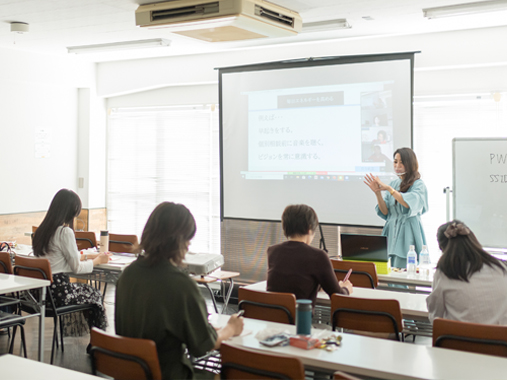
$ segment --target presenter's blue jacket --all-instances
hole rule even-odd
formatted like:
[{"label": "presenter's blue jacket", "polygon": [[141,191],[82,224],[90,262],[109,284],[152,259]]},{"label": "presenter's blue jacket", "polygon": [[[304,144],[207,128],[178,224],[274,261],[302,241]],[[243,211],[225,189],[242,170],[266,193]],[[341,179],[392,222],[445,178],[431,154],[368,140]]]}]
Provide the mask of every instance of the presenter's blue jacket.
[{"label": "presenter's blue jacket", "polygon": [[[398,203],[390,193],[386,191],[384,195],[384,200],[388,209],[388,215],[383,215],[377,204],[376,209],[377,214],[386,221],[382,235],[388,237],[388,252],[391,259],[391,266],[401,268],[405,268],[407,255],[410,245],[414,245],[418,255],[422,248],[422,245],[426,245],[426,240],[421,221],[421,215],[428,211],[428,196],[426,186],[422,180],[418,178],[406,193],[400,193],[410,208],[406,208]],[[399,191],[401,180],[399,178],[388,184],[394,189]]]}]

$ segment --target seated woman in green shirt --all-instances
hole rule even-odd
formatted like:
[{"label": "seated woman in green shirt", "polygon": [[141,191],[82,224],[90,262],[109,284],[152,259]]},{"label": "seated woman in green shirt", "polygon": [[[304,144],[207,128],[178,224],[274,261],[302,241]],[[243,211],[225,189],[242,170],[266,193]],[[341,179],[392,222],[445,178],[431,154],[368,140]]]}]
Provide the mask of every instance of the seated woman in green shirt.
[{"label": "seated woman in green shirt", "polygon": [[150,339],[155,341],[162,372],[164,379],[191,379],[200,376],[190,363],[187,352],[195,357],[202,356],[211,350],[219,348],[222,341],[241,333],[243,328],[243,319],[233,314],[225,327],[217,331],[208,322],[206,304],[195,282],[186,274],[181,271],[179,267],[196,232],[195,220],[189,210],[184,205],[168,202],[163,202],[157,206],[150,216],[142,234],[141,245],[145,253],[124,270],[116,285],[115,321],[116,333],[123,336]]}]

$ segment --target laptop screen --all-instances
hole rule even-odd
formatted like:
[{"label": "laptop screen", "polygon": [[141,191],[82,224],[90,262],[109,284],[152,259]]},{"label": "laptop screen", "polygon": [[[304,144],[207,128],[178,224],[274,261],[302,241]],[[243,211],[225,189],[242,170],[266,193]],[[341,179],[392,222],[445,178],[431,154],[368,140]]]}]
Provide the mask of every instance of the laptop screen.
[{"label": "laptop screen", "polygon": [[370,235],[348,234],[340,234],[342,254],[342,258],[347,260],[377,261],[384,262],[388,262],[387,240],[387,236]]}]

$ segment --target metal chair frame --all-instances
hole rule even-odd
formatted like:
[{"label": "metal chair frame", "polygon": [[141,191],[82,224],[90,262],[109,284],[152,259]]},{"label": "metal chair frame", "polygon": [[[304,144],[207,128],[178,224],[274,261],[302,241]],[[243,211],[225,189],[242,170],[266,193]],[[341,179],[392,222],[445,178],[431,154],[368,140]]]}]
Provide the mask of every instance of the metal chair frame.
[{"label": "metal chair frame", "polygon": [[493,345],[505,347],[507,350],[507,341],[489,339],[479,338],[468,337],[448,334],[446,334],[438,337],[435,342],[435,347],[441,347],[443,342],[446,340],[452,340],[464,342],[473,343]]},{"label": "metal chair frame", "polygon": [[234,369],[248,373],[258,376],[266,377],[271,379],[290,380],[290,378],[283,374],[275,372],[263,370],[251,367],[248,367],[240,364],[229,362],[222,365],[220,376],[221,379],[227,379],[225,372],[230,369]]},{"label": "metal chair frame", "polygon": [[[55,345],[58,347],[57,330],[58,323],[60,328],[60,334],[62,353],[64,349],[62,316],[64,315],[86,310],[93,308],[93,305],[88,304],[80,305],[72,305],[56,307],[53,296],[51,291],[47,291],[47,295],[50,301],[50,306],[46,308],[46,317],[53,317],[54,323],[54,330],[53,334],[51,358],[50,363],[53,364],[54,357]],[[45,271],[40,268],[15,265],[14,268],[14,274],[19,275],[18,273],[20,269],[40,273],[44,279],[52,281],[47,275]],[[25,311],[29,312],[33,312],[33,308],[25,305]]]},{"label": "metal chair frame", "polygon": [[337,308],[332,315],[332,328],[334,332],[336,328],[335,318],[336,314],[340,312],[346,312],[367,315],[373,315],[387,317],[392,323],[394,332],[398,341],[404,341],[403,336],[398,329],[397,324],[395,318],[391,314],[386,312],[366,310],[362,310],[343,308]]},{"label": "metal chair frame", "polygon": [[[364,275],[368,277],[372,288],[375,289],[374,281],[370,273],[363,271],[358,271],[354,270],[353,269],[352,274],[355,274]],[[345,275],[348,271],[349,270],[335,269],[334,268],[334,272],[339,273],[345,273]]]},{"label": "metal chair frame", "polygon": [[152,372],[150,368],[146,362],[142,359],[136,356],[124,354],[105,349],[101,347],[92,346],[90,351],[92,370],[93,375],[97,376],[97,373],[95,353],[98,352],[118,359],[135,362],[142,368],[145,374],[147,380],[152,380],[153,378]]},{"label": "metal chair frame", "polygon": [[238,310],[242,310],[243,308],[242,304],[243,305],[251,305],[255,306],[268,308],[280,310],[284,311],[287,315],[289,322],[289,324],[294,324],[294,318],[288,309],[283,306],[263,303],[246,300],[243,300],[238,303]]}]

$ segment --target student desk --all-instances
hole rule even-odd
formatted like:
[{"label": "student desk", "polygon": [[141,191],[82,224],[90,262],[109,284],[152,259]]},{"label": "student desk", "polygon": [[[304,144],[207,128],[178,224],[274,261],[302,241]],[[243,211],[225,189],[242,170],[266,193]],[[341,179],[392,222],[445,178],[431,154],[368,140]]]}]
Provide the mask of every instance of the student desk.
[{"label": "student desk", "polygon": [[[39,336],[38,343],[39,347],[38,356],[38,360],[42,362],[44,353],[44,331],[45,309],[46,289],[51,284],[49,280],[36,279],[8,274],[0,273],[0,294],[4,294],[35,289],[41,289],[40,298],[36,303],[36,307],[39,309],[39,313],[20,316],[19,319],[25,319],[36,316],[39,316]],[[31,305],[34,303],[30,301]],[[22,301],[25,302],[29,302],[29,301]]]},{"label": "student desk", "polygon": [[[431,288],[432,286],[434,269],[429,278],[425,278],[418,274],[415,276],[409,278],[407,272],[396,272],[392,271],[388,274],[377,274],[378,279],[380,283],[403,285],[408,286],[408,290],[407,288],[406,291],[415,292],[415,286]],[[402,289],[398,288],[392,288],[392,290],[403,291]]]},{"label": "student desk", "polygon": [[[243,336],[230,338],[227,343],[260,352],[297,357],[302,361],[304,366],[310,368],[317,368],[326,372],[343,371],[362,376],[385,379],[423,379],[427,380],[446,379],[474,380],[481,379],[507,379],[507,359],[493,356],[463,352],[454,350],[410,344],[394,341],[351,334],[342,333],[342,345],[336,351],[330,352],[321,349],[305,350],[290,346],[269,348],[261,345],[255,337],[256,333],[267,328],[287,331],[295,334],[295,326],[245,318],[244,323],[244,329],[252,332]],[[229,316],[221,315],[211,315],[210,322],[217,327],[221,327],[226,324]],[[312,334],[323,336],[329,335],[330,331],[312,329]]]},{"label": "student desk", "polygon": [[[426,301],[427,295],[402,292],[354,287],[352,296],[360,298],[379,299],[396,299],[399,303],[404,320],[405,327],[404,332],[414,334],[429,336],[432,334],[432,327],[428,319],[428,311]],[[330,299],[326,292],[320,291],[317,295],[316,306],[322,306],[329,310],[330,304]],[[245,287],[245,289],[266,291],[266,281],[262,281]],[[323,316],[329,320],[330,316],[329,313],[323,313]]]},{"label": "student desk", "polygon": [[[239,276],[240,272],[223,271],[219,269],[205,276],[191,276],[197,283],[203,285],[207,288],[210,293],[211,297],[216,313],[219,313],[217,306],[215,296],[212,290],[209,286],[209,283],[220,281],[221,293],[224,297],[224,303],[222,309],[220,313],[222,314],[226,311],[234,285],[234,278]],[[225,286],[225,282],[229,280],[229,288],[226,293]]]},{"label": "student desk", "polygon": [[87,374],[59,367],[55,365],[51,365],[12,355],[8,354],[0,356],[0,366],[2,375],[2,379],[11,380],[23,380],[27,379],[34,380],[45,380],[49,379],[54,380],[96,380],[100,378]]},{"label": "student desk", "polygon": [[[125,268],[138,258],[129,254],[116,253],[112,255],[112,259],[107,263],[95,266],[91,274],[72,274],[72,277],[81,278],[92,281],[108,283],[115,283]],[[220,269],[205,276],[191,276],[197,283],[205,286],[210,293],[213,304],[216,312],[219,312],[216,302],[215,295],[208,284],[220,281],[220,289],[224,299],[224,303],[221,312],[223,313],[227,308],[232,292],[234,285],[234,278],[240,276],[239,272],[224,271]],[[33,257],[31,247],[27,245],[22,245],[15,250],[16,254]],[[229,287],[226,292],[225,283],[229,281]],[[103,289],[105,294],[106,288]]]}]

